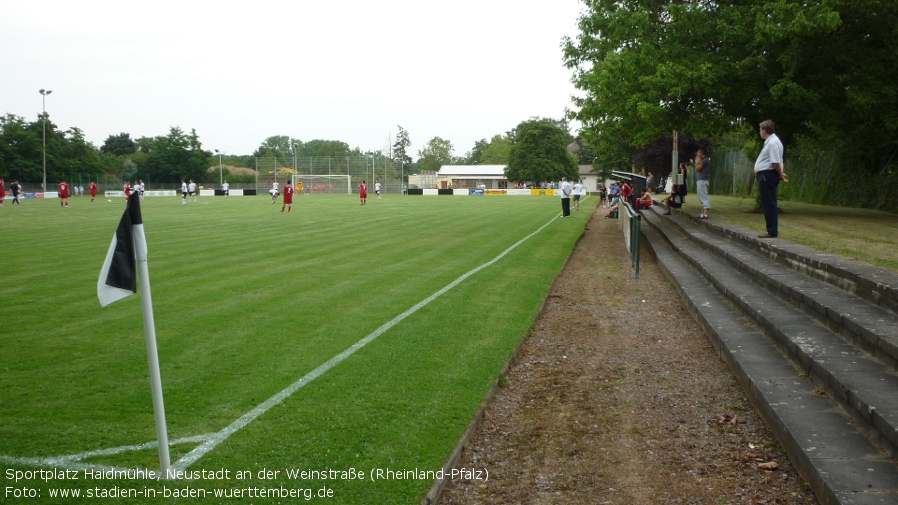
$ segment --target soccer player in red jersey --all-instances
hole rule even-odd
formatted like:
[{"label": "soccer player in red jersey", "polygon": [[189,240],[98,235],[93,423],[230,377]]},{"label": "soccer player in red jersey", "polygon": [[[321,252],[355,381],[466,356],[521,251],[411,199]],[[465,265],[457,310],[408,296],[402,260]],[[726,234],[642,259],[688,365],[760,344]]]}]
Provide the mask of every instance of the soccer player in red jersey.
[{"label": "soccer player in red jersey", "polygon": [[123,189],[126,199],[130,196],[131,192],[131,188],[130,181],[126,181],[124,184]]},{"label": "soccer player in red jersey", "polygon": [[68,201],[70,189],[69,183],[64,179],[58,184],[60,203],[61,207],[68,207]]},{"label": "soccer player in red jersey", "polygon": [[0,207],[2,207],[4,199],[5,199],[5,182],[1,176],[0,179]]},{"label": "soccer player in red jersey", "polygon": [[91,195],[91,202],[93,202],[97,194],[98,188],[96,182],[92,181],[89,186],[89,190]]},{"label": "soccer player in red jersey", "polygon": [[288,181],[284,187],[282,210],[283,213],[286,206],[288,214],[292,210],[293,196],[295,191]]},{"label": "soccer player in red jersey", "polygon": [[366,182],[367,181],[363,180],[359,187],[360,193],[359,192],[360,196],[361,205],[365,205],[366,204],[367,194],[367,187]]}]

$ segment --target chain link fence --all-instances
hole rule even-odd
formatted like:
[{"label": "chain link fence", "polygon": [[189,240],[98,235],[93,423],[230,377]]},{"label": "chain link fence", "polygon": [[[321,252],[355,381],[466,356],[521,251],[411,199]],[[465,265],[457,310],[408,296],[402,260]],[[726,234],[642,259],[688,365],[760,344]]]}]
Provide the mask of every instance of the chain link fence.
[{"label": "chain link fence", "polygon": [[358,186],[363,180],[367,182],[369,189],[373,189],[375,181],[380,182],[382,193],[399,193],[403,190],[405,182],[410,174],[406,173],[404,164],[396,163],[385,157],[299,157],[295,158],[261,157],[255,159],[256,169],[258,174],[255,186],[258,191],[267,191],[275,181],[281,185],[291,179],[291,175],[350,175],[353,192],[358,192]]}]

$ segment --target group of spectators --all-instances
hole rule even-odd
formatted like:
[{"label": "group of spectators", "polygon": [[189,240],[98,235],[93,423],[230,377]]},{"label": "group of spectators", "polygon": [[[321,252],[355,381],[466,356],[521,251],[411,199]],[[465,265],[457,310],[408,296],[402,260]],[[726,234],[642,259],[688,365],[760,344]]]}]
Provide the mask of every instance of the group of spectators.
[{"label": "group of spectators", "polygon": [[628,181],[613,181],[607,191],[607,193],[603,199],[605,207],[610,208],[605,218],[613,218],[618,216],[620,207],[623,202],[629,203],[634,209],[641,209],[651,207],[653,200],[652,194],[650,186],[646,186],[641,195],[635,196],[633,188]]},{"label": "group of spectators", "polygon": [[[759,239],[778,238],[778,219],[777,196],[779,182],[789,183],[789,179],[784,170],[783,144],[776,134],[776,124],[771,120],[765,120],[759,124],[759,134],[764,141],[762,149],[755,163],[754,170],[758,185],[761,206],[764,212],[766,232],[758,235]],[[646,178],[646,189],[640,197],[634,199],[632,187],[627,181],[613,182],[607,190],[602,183],[598,188],[604,202],[603,206],[610,208],[606,218],[616,217],[622,201],[626,201],[637,209],[650,207],[652,203],[653,176],[650,172]],[[698,148],[694,161],[696,182],[695,186],[701,209],[696,218],[700,220],[708,220],[711,207],[709,192],[711,168],[711,159],[706,148]],[[667,209],[664,215],[671,215],[671,208],[681,208],[687,193],[687,183],[688,163],[680,163],[676,174],[672,176],[673,182],[670,194],[662,201]]]}]

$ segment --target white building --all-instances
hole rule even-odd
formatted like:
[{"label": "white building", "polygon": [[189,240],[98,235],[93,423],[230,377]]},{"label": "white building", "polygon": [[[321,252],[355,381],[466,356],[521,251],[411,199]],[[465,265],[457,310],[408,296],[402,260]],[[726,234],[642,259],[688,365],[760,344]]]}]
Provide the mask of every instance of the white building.
[{"label": "white building", "polygon": [[580,179],[582,182],[584,190],[587,193],[596,192],[599,182],[599,176],[592,172],[593,165],[578,165]]},{"label": "white building", "polygon": [[[504,174],[506,165],[444,165],[437,174],[435,184],[440,189],[447,189],[451,185],[452,189],[479,188],[484,184],[486,189],[508,189],[509,184]],[[598,177],[592,170],[592,165],[578,165],[580,179],[583,183],[584,191],[589,192],[595,192],[599,182]],[[431,186],[421,186],[426,188]]]},{"label": "white building", "polygon": [[443,165],[437,175],[437,184],[440,189],[462,189],[466,188],[475,189],[483,186],[487,189],[507,189],[508,182],[504,174],[506,165]]}]

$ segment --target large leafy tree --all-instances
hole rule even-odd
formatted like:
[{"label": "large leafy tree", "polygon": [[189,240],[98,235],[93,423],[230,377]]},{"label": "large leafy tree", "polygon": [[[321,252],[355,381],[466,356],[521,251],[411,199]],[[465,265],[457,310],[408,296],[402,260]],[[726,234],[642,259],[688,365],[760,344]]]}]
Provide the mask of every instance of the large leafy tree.
[{"label": "large leafy tree", "polygon": [[507,165],[509,161],[511,149],[511,142],[508,135],[494,135],[488,144],[483,148],[480,161],[482,164],[497,165]]},{"label": "large leafy tree", "polygon": [[117,135],[111,135],[105,140],[104,145],[100,147],[100,151],[104,153],[109,153],[118,156],[126,156],[135,153],[137,149],[137,144],[131,138],[129,133],[121,133]]},{"label": "large leafy tree", "polygon": [[450,141],[437,137],[433,137],[419,152],[418,168],[422,171],[437,171],[445,164],[449,164],[453,162],[452,152],[453,147]]},{"label": "large leafy tree", "polygon": [[177,182],[183,179],[193,179],[197,181],[202,181],[208,168],[208,160],[212,153],[203,150],[195,129],[188,134],[178,127],[171,127],[168,136],[159,136],[148,142],[139,138],[137,144],[149,150],[144,167],[152,180],[163,182]]},{"label": "large leafy tree", "polygon": [[[62,178],[70,174],[95,174],[103,170],[104,165],[99,151],[91,144],[85,141],[83,133],[79,128],[72,128],[65,133],[65,142],[59,143],[56,162],[57,171]],[[74,179],[69,182],[79,182]]]},{"label": "large leafy tree", "polygon": [[42,179],[42,143],[40,126],[39,122],[30,124],[25,122],[24,118],[10,114],[0,118],[0,176],[9,179],[14,178],[24,181],[36,181]]},{"label": "large leafy tree", "polygon": [[512,182],[529,182],[536,183],[558,181],[563,177],[574,179],[578,177],[578,167],[575,158],[567,149],[571,139],[569,133],[550,120],[538,119],[523,122],[515,129],[515,142],[510,149],[508,166],[505,171],[506,178]]},{"label": "large leafy tree", "polygon": [[257,157],[265,157],[292,158],[294,155],[294,146],[301,150],[302,142],[296,139],[292,139],[288,136],[282,135],[277,135],[269,137],[263,141],[259,148],[252,154]]},{"label": "large leafy tree", "polygon": [[302,143],[297,152],[297,156],[302,157],[339,157],[351,155],[351,149],[347,143],[341,141],[331,140],[321,140],[317,139]]},{"label": "large leafy tree", "polygon": [[[23,182],[35,182],[43,180],[43,129],[45,125],[40,117],[34,123],[26,123],[23,118],[11,115],[0,118],[0,177],[15,178]],[[47,182],[51,184],[64,178],[74,178],[78,174],[95,174],[106,171],[107,164],[95,147],[84,139],[83,132],[77,128],[72,128],[64,132],[58,130],[53,122],[47,119],[46,126]],[[79,182],[75,179],[69,182]]]},{"label": "large leafy tree", "polygon": [[718,2],[703,0],[594,0],[579,21],[580,35],[564,42],[565,63],[574,71],[574,84],[586,94],[574,99],[577,110],[571,115],[582,122],[585,141],[599,149],[621,144],[641,148],[677,129],[694,136],[715,138],[738,123],[755,124],[770,117],[779,123],[778,134],[788,140],[793,133],[811,132],[830,137],[871,161],[893,151],[898,133],[898,82],[894,78],[894,68],[898,67],[898,2],[875,0],[758,0],[751,2]]},{"label": "large leafy tree", "polygon": [[482,158],[484,150],[488,147],[489,144],[486,139],[475,141],[473,148],[465,154],[463,163],[461,164],[470,165],[483,164]]}]

